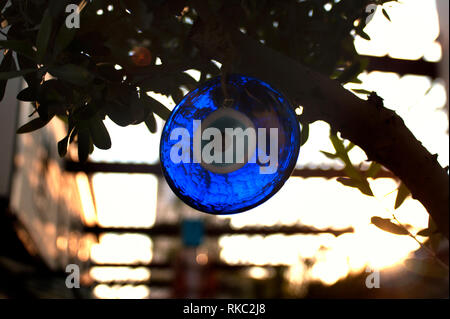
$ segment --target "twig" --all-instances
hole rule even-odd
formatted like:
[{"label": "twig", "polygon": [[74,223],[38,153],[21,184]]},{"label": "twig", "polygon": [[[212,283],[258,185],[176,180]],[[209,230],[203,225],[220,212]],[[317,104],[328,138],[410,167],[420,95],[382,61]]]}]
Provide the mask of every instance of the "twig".
[{"label": "twig", "polygon": [[435,252],[425,245],[420,242],[403,224],[396,218],[394,214],[392,214],[392,215],[394,219],[398,224],[400,226],[405,229],[405,230],[408,234],[411,237],[423,248],[445,269],[448,271],[449,271],[449,269],[448,265],[443,262],[436,254]]}]

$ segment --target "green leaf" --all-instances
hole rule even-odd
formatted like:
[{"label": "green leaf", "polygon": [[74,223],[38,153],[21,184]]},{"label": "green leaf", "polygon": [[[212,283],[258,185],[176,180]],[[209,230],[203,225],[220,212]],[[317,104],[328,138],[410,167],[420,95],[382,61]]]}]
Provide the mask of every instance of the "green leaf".
[{"label": "green leaf", "polygon": [[59,17],[64,14],[66,6],[71,3],[74,3],[79,1],[63,0],[49,0],[48,6],[52,18],[56,20]]},{"label": "green leaf", "polygon": [[130,104],[129,112],[132,117],[132,122],[131,124],[135,125],[144,122],[148,115],[151,111],[150,107],[142,97],[137,94],[133,93],[131,97]]},{"label": "green leaf", "polygon": [[[343,179],[337,180],[347,186],[354,187],[358,188],[362,193],[369,196],[373,196],[373,193],[368,182],[366,177],[362,175],[358,169],[354,167],[347,153],[354,147],[354,144],[350,142],[350,143],[347,147],[344,145],[344,141],[339,138],[336,134],[330,132],[330,139],[336,152],[336,156],[344,162],[345,166],[344,170],[346,174],[350,179]],[[333,157],[333,154],[321,152],[328,157]]]},{"label": "green leaf", "polygon": [[100,118],[96,117],[89,119],[89,128],[92,140],[94,145],[100,149],[104,149],[105,150],[111,148],[111,141],[110,136],[103,122]]},{"label": "green leaf", "polygon": [[63,103],[67,101],[68,95],[70,94],[70,90],[68,90],[61,80],[51,79],[43,82],[38,90],[38,99],[40,103],[57,102]]},{"label": "green leaf", "polygon": [[375,178],[380,170],[381,170],[382,165],[376,162],[372,162],[369,167],[368,169],[365,173],[366,177],[371,178]]},{"label": "green leaf", "polygon": [[156,119],[155,118],[153,114],[154,113],[150,113],[145,121],[145,123],[147,127],[151,133],[156,133],[157,129]]},{"label": "green leaf", "polygon": [[69,124],[69,131],[66,137],[59,141],[57,147],[58,145],[58,153],[60,157],[64,157],[67,153],[68,148],[70,144],[73,140],[75,135],[76,135],[76,129],[73,125],[73,122],[68,119],[67,117],[63,117],[64,121]]},{"label": "green leaf", "polygon": [[196,88],[198,86],[198,82],[187,73],[186,72],[182,72],[174,75],[174,79],[176,79],[177,83],[180,83],[180,85],[185,85],[188,90],[192,90]]},{"label": "green leaf", "polygon": [[27,87],[18,93],[17,98],[17,99],[21,101],[25,101],[30,102],[37,101],[38,97],[38,95],[36,91],[32,88],[31,87]]},{"label": "green leaf", "polygon": [[338,176],[337,181],[346,186],[358,188],[358,186],[360,182],[356,180],[350,179],[352,178],[339,177]]},{"label": "green leaf", "polygon": [[399,187],[395,203],[395,209],[399,208],[405,200],[410,194],[410,192],[409,190],[403,182],[402,182]]},{"label": "green leaf", "polygon": [[347,81],[349,83],[362,84],[363,82],[359,79],[356,77],[353,78]]},{"label": "green leaf", "polygon": [[383,8],[382,11],[383,15],[391,22],[391,20],[386,10]]},{"label": "green leaf", "polygon": [[417,233],[416,235],[420,236],[427,237],[431,236],[433,233],[433,231],[431,229],[427,228],[425,229],[423,229],[418,232]]},{"label": "green leaf", "polygon": [[20,40],[0,40],[0,48],[5,49],[9,49],[15,51],[15,52],[33,60],[34,60],[35,56],[35,52],[32,47],[32,46],[28,41]]},{"label": "green leaf", "polygon": [[446,269],[441,265],[434,259],[407,259],[404,264],[407,269],[413,272],[422,276],[436,278],[448,278],[448,269]]},{"label": "green leaf", "polygon": [[333,160],[339,158],[339,156],[335,154],[330,153],[325,151],[319,151],[323,154],[328,158]]},{"label": "green leaf", "polygon": [[57,145],[58,147],[58,153],[60,157],[64,157],[67,153],[68,148],[69,144],[69,135],[59,141]]},{"label": "green leaf", "polygon": [[84,86],[89,85],[92,81],[94,77],[89,71],[82,67],[72,64],[67,64],[62,66],[52,67],[49,69],[49,73],[58,78],[79,86]]},{"label": "green leaf", "polygon": [[108,101],[106,104],[106,112],[109,118],[116,124],[123,127],[130,125],[133,123],[133,119],[130,114],[129,109],[130,108],[119,101]]},{"label": "green leaf", "polygon": [[184,96],[180,88],[176,88],[171,91],[171,96],[175,104],[179,104],[183,98]]},{"label": "green leaf", "polygon": [[350,89],[354,92],[360,94],[364,94],[369,95],[373,92],[363,89]]},{"label": "green leaf", "polygon": [[309,137],[309,123],[302,123],[301,130],[301,142],[300,146],[303,146],[307,141]]},{"label": "green leaf", "polygon": [[[16,54],[18,64],[18,68],[22,70],[25,69],[37,69],[37,64],[31,59],[22,55],[18,54],[17,56]],[[37,92],[37,90],[42,79],[37,77],[39,76],[38,72],[34,72],[36,73],[32,73],[24,75],[23,77],[28,86],[34,88]]]},{"label": "green leaf", "polygon": [[18,134],[21,134],[31,132],[41,128],[45,126],[51,119],[52,118],[47,119],[43,119],[39,117],[34,119],[20,127],[17,131]]},{"label": "green leaf", "polygon": [[162,119],[166,121],[167,121],[171,113],[172,112],[163,105],[163,104],[156,100],[150,97],[146,94],[143,94],[141,98],[148,104],[152,111],[156,114]]},{"label": "green leaf", "polygon": [[355,143],[354,145],[351,141],[349,144],[345,149],[347,153],[352,150],[355,146]]},{"label": "green leaf", "polygon": [[[330,134],[330,139],[336,151],[336,153],[339,157],[348,158],[347,155],[347,154],[343,141],[340,139],[334,134]],[[343,160],[345,161],[344,158]]]},{"label": "green leaf", "polygon": [[44,119],[51,118],[56,115],[64,115],[66,110],[64,104],[56,102],[49,102],[47,103],[41,103],[38,105],[37,112],[38,112],[40,117]]},{"label": "green leaf", "polygon": [[346,186],[357,188],[364,194],[369,196],[373,196],[373,193],[368,183],[364,180],[353,179],[351,178],[340,177],[336,180]]},{"label": "green leaf", "polygon": [[63,50],[67,48],[74,38],[78,29],[76,28],[67,28],[67,26],[63,22],[57,34],[55,42],[54,51],[55,56],[56,56],[62,52]]},{"label": "green leaf", "polygon": [[36,55],[37,63],[42,63],[48,47],[51,34],[52,30],[52,18],[49,10],[47,9],[45,12],[40,24],[39,29],[39,30],[36,41],[37,52]]},{"label": "green leaf", "polygon": [[368,196],[374,196],[374,195],[369,184],[368,184],[367,180],[363,179],[361,183],[358,188],[362,193]]},{"label": "green leaf", "polygon": [[92,143],[88,128],[80,128],[78,134],[78,157],[80,162],[86,162],[91,150],[92,144]]},{"label": "green leaf", "polygon": [[26,70],[14,71],[4,72],[0,73],[0,80],[7,80],[9,79],[18,77],[38,71],[35,69],[24,69]]},{"label": "green leaf", "polygon": [[100,76],[107,79],[108,81],[117,82],[122,82],[125,72],[123,69],[119,70],[114,69],[114,64],[108,63],[102,63],[97,65],[97,71]]},{"label": "green leaf", "polygon": [[357,34],[363,38],[364,39],[370,41],[371,39],[369,35],[361,29],[358,29],[357,32]]},{"label": "green leaf", "polygon": [[388,232],[399,235],[407,235],[409,234],[407,230],[401,226],[392,222],[390,219],[387,219],[376,216],[375,216],[371,218],[371,223],[375,225],[377,227],[387,232]]}]

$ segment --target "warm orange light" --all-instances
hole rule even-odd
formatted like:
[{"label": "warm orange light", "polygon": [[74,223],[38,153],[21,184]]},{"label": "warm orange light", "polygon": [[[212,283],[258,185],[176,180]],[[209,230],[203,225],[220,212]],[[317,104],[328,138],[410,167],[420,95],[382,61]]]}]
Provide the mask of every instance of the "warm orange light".
[{"label": "warm orange light", "polygon": [[[295,268],[305,257],[316,261],[311,268],[300,272],[306,279],[319,280],[326,284],[331,284],[353,272],[362,271],[367,265],[377,270],[401,264],[411,252],[419,248],[419,244],[408,236],[399,236],[382,231],[370,223],[371,216],[392,217],[392,212],[389,208],[395,201],[397,183],[391,179],[385,178],[369,181],[375,197],[364,196],[357,190],[323,178],[311,178],[305,179],[293,177],[286,184],[272,199],[254,210],[251,214],[244,214],[222,217],[230,220],[232,226],[238,228],[248,225],[264,225],[271,226],[279,224],[285,225],[298,223],[320,228],[345,228],[352,225],[354,232],[336,237],[330,234],[314,235],[300,235],[286,236],[282,235],[258,236],[234,235],[220,237],[219,242],[221,259],[230,264],[287,265]],[[408,198],[395,213],[396,217],[404,223],[412,225],[411,231],[415,233],[419,230],[427,227],[428,213],[418,201]],[[300,198],[298,208],[293,208],[292,201],[298,194],[310,194]],[[288,280],[296,281],[292,272]],[[326,197],[326,201],[317,200],[322,196]]]},{"label": "warm orange light", "polygon": [[205,253],[200,253],[198,254],[197,254],[196,258],[196,262],[200,265],[206,265],[208,262],[208,255]]},{"label": "warm orange light", "polygon": [[83,210],[82,215],[83,222],[88,226],[92,226],[96,225],[97,220],[97,216],[93,201],[89,180],[85,173],[80,172],[76,174],[76,180]]},{"label": "warm orange light", "polygon": [[130,285],[115,285],[111,286],[103,284],[99,284],[94,289],[94,294],[97,298],[114,299],[141,299],[148,298],[150,294],[150,290],[147,286],[141,285],[136,286]]},{"label": "warm orange light", "polygon": [[94,267],[90,269],[90,274],[93,279],[99,282],[109,282],[113,281],[118,282],[124,282],[131,281],[138,282],[145,281],[150,279],[150,271],[146,268],[140,267],[136,268],[126,267]]},{"label": "warm orange light", "polygon": [[154,225],[156,215],[157,179],[154,175],[146,174],[126,174],[98,173],[93,175],[92,181],[94,190],[97,209],[98,222],[100,226],[107,227],[135,227],[148,228]]},{"label": "warm orange light", "polygon": [[153,245],[151,240],[148,236],[137,234],[124,234],[120,235],[107,233],[108,234],[102,234],[99,239],[99,243],[92,246],[91,251],[91,257],[93,261],[101,264],[106,263],[128,264],[149,263],[152,258],[152,249]]}]

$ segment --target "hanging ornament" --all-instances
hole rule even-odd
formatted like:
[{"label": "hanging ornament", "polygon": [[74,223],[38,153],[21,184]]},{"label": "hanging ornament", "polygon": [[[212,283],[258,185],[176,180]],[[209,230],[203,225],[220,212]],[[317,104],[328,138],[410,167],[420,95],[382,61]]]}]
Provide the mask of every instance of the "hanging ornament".
[{"label": "hanging ornament", "polygon": [[145,47],[140,46],[136,46],[130,51],[131,59],[134,65],[139,66],[141,67],[150,65],[152,61],[152,56],[150,50]]},{"label": "hanging ornament", "polygon": [[221,77],[213,78],[185,96],[172,112],[163,129],[160,146],[160,157],[163,173],[170,187],[179,198],[192,207],[203,212],[215,214],[230,214],[244,211],[263,203],[278,191],[289,177],[296,164],[300,146],[300,130],[296,116],[286,99],[277,91],[266,83],[255,78],[234,74],[226,76],[226,81],[221,81]]}]

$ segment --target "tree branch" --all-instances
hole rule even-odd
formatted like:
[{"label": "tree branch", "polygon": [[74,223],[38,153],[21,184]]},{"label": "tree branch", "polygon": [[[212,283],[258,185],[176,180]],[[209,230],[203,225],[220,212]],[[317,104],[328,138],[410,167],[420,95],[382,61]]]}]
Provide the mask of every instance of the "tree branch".
[{"label": "tree branch", "polygon": [[[344,88],[341,84],[305,67],[286,56],[279,53],[237,31],[232,33],[233,47],[238,51],[238,57],[233,66],[233,71],[260,78],[278,88],[295,105],[302,105],[304,109],[303,117],[308,123],[320,120],[328,122],[334,130],[341,132],[342,136],[362,148],[366,153],[369,159],[377,162],[389,169],[405,183],[414,198],[420,201],[427,210],[441,232],[448,238],[449,234],[449,176],[436,160],[438,156],[430,154],[414,136],[395,112],[384,107],[381,99],[362,100]],[[224,60],[222,43],[218,40],[214,44],[214,39],[221,39],[224,35],[214,34],[219,28],[199,23],[193,29],[192,39],[200,49],[212,58],[220,61]]]}]

